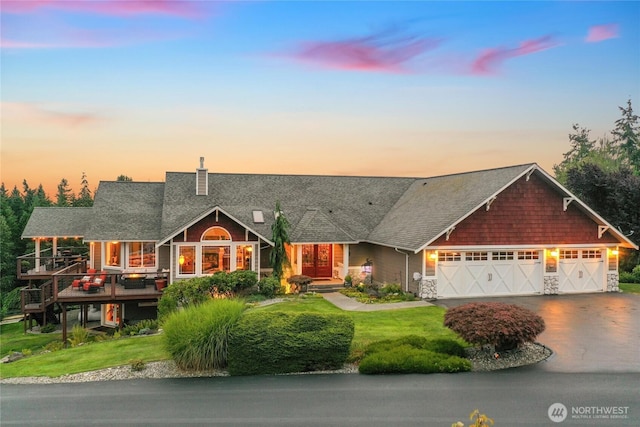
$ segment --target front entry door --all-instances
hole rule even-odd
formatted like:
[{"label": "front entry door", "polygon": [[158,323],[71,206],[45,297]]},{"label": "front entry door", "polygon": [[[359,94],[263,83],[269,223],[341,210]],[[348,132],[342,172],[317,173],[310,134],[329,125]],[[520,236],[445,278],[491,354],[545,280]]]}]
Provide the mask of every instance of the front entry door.
[{"label": "front entry door", "polygon": [[332,244],[319,244],[317,245],[302,245],[302,274],[313,278],[328,277],[332,276]]}]

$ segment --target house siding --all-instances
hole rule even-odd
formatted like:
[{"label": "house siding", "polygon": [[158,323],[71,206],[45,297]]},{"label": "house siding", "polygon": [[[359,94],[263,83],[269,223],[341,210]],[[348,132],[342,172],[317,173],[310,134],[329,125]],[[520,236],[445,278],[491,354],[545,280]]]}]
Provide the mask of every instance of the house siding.
[{"label": "house siding", "polygon": [[[185,241],[184,237],[184,233],[180,233],[174,237],[173,242],[200,242],[203,233],[210,227],[218,226],[227,230],[230,234],[233,241],[247,241],[246,229],[221,212],[218,212],[218,221],[216,221],[216,214],[212,213],[187,229],[187,236]],[[248,241],[258,241],[258,237],[254,234],[250,232],[248,234]]]},{"label": "house siding", "polygon": [[455,227],[448,240],[443,235],[430,246],[507,245],[518,245],[529,246],[533,245],[592,244],[615,244],[619,241],[607,232],[598,240],[598,225],[576,206],[576,202],[572,202],[564,212],[563,207],[563,196],[554,190],[534,174],[528,181],[523,177],[499,194],[487,212],[484,205]]}]

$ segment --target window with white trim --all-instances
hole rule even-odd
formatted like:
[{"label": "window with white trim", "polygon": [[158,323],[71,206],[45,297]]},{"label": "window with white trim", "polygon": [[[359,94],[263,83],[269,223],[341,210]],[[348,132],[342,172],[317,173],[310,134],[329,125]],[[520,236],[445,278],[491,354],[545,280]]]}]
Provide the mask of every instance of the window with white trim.
[{"label": "window with white trim", "polygon": [[518,260],[535,260],[539,259],[539,251],[518,251]]},{"label": "window with white trim", "polygon": [[461,254],[458,252],[443,252],[439,251],[438,254],[438,261],[442,262],[445,261],[461,261]]},{"label": "window with white trim", "polygon": [[155,242],[130,242],[128,245],[128,261],[127,268],[150,268],[156,266]]},{"label": "window with white trim", "polygon": [[488,258],[488,252],[466,252],[465,255],[465,260],[468,261],[486,261]]},{"label": "window with white trim", "polygon": [[573,250],[561,249],[560,252],[560,259],[578,259],[579,250]]},{"label": "window with white trim", "polygon": [[513,260],[514,258],[514,252],[510,251],[505,251],[503,252],[492,252],[492,260]]},{"label": "window with white trim", "polygon": [[599,250],[585,250],[581,251],[581,257],[584,259],[598,259],[602,258],[602,252]]}]

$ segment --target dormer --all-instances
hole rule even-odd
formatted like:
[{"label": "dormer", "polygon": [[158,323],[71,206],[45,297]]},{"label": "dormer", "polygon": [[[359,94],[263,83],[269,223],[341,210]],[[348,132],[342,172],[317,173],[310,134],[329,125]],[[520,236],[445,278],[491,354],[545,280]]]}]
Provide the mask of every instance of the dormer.
[{"label": "dormer", "polygon": [[208,195],[208,170],[204,166],[204,157],[200,157],[200,167],[196,169],[196,195],[204,195],[204,196]]}]

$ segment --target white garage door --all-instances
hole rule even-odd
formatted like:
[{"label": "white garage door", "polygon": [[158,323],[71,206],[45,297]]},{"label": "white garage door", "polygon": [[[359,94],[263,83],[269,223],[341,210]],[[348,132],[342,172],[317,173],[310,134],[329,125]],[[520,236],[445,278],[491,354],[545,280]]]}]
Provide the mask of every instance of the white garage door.
[{"label": "white garage door", "polygon": [[438,252],[438,297],[443,298],[512,295],[526,295],[543,293],[542,261],[540,251],[496,251],[492,252],[476,251],[468,252]]},{"label": "white garage door", "polygon": [[604,261],[601,250],[595,249],[591,250],[560,250],[559,258],[559,293],[573,293],[603,291],[606,282],[604,276]]}]

